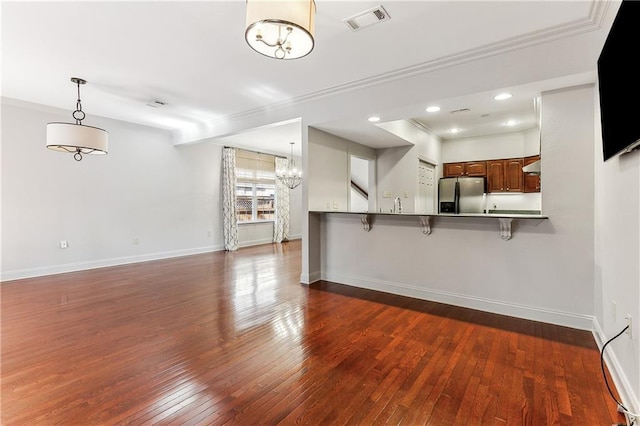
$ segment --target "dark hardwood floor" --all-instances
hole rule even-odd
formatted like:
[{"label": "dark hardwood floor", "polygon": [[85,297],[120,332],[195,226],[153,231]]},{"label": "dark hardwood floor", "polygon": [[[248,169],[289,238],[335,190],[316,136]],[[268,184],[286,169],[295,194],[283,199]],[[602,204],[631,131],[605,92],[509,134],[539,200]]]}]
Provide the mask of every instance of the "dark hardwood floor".
[{"label": "dark hardwood floor", "polygon": [[358,424],[457,425],[605,425],[624,420],[609,397],[600,371],[599,354],[591,333],[323,282],[307,287],[300,284],[300,242],[279,244],[136,264],[3,283],[1,287],[2,425],[278,424],[324,425]]}]

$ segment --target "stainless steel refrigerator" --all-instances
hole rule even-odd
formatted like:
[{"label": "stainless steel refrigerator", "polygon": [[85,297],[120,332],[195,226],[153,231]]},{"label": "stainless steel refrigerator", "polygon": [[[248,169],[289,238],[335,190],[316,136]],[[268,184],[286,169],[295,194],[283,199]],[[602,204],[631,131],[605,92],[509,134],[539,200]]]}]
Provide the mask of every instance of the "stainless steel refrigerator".
[{"label": "stainless steel refrigerator", "polygon": [[463,213],[486,213],[486,177],[448,177],[439,179],[439,213],[452,213],[456,214]]}]

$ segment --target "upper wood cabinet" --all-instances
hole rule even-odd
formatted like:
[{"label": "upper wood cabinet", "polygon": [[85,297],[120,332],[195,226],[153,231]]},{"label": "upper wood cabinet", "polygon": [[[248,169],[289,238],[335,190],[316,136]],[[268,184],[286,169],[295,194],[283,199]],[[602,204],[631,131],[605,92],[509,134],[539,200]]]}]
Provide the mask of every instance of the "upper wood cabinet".
[{"label": "upper wood cabinet", "polygon": [[[536,192],[540,192],[540,176],[536,174],[524,173],[523,178],[524,192],[527,193]],[[526,166],[536,161],[540,160],[540,156],[538,154],[537,156],[525,157],[524,160],[523,165]]]},{"label": "upper wood cabinet", "polygon": [[466,163],[445,163],[444,166],[443,176],[446,177],[464,176],[465,169],[464,164]]},{"label": "upper wood cabinet", "polygon": [[486,176],[487,171],[486,168],[486,161],[478,161],[474,162],[465,162],[465,176]]},{"label": "upper wood cabinet", "polygon": [[523,158],[517,158],[493,160],[450,163],[443,163],[443,177],[468,176],[485,176],[487,179],[487,192],[540,192],[540,176],[527,174],[522,171],[522,167],[540,159],[540,155]]},{"label": "upper wood cabinet", "polygon": [[486,161],[474,161],[470,162],[446,163],[444,165],[443,177],[467,176],[486,176]]},{"label": "upper wood cabinet", "polygon": [[492,160],[487,161],[487,188],[488,192],[523,192],[523,171],[522,173],[523,161],[522,157],[514,159]]},{"label": "upper wood cabinet", "polygon": [[487,192],[504,192],[505,185],[504,182],[504,160],[492,160],[487,162]]},{"label": "upper wood cabinet", "polygon": [[523,159],[511,159],[505,160],[505,183],[507,192],[523,192],[524,188],[523,183]]}]

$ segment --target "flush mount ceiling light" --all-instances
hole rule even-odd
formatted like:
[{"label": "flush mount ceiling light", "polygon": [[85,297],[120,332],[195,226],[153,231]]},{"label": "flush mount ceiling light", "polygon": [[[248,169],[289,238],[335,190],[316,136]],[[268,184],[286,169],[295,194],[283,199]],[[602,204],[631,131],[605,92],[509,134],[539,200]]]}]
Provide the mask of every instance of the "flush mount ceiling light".
[{"label": "flush mount ceiling light", "polygon": [[302,181],[302,170],[298,170],[296,167],[295,161],[293,158],[293,148],[294,142],[290,142],[291,146],[291,155],[287,162],[286,168],[282,169],[276,170],[276,177],[286,186],[290,189],[293,189],[300,185]]},{"label": "flush mount ceiling light", "polygon": [[85,114],[82,110],[80,94],[80,85],[86,84],[86,81],[80,78],[72,77],[70,81],[77,85],[77,97],[76,110],[72,113],[75,123],[53,122],[47,124],[46,146],[50,149],[65,152],[74,153],[74,159],[78,161],[82,160],[82,154],[107,154],[108,148],[108,132],[102,129],[95,127],[83,125],[81,121],[85,118]]},{"label": "flush mount ceiling light", "polygon": [[503,125],[511,127],[516,125],[520,122],[517,120],[509,120],[505,122],[504,121]]},{"label": "flush mount ceiling light", "polygon": [[314,47],[314,22],[316,9],[315,0],[246,0],[246,25],[245,38],[250,47],[261,54],[278,59],[295,59],[303,57],[310,53]]},{"label": "flush mount ceiling light", "polygon": [[376,116],[372,116],[368,118],[368,121],[371,122],[379,122],[381,120],[380,117]]},{"label": "flush mount ceiling light", "polygon": [[431,113],[440,111],[441,108],[438,106],[430,106],[426,108],[426,112],[430,112]]}]

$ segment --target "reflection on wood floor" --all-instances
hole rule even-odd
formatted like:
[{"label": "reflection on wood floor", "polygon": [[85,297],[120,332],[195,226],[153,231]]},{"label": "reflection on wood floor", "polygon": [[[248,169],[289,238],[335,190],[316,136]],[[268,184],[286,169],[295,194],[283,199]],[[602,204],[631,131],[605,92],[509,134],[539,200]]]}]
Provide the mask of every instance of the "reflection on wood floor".
[{"label": "reflection on wood floor", "polygon": [[301,243],[297,242],[248,248],[232,253],[220,252],[2,283],[2,425],[223,424],[398,424],[461,425],[528,424],[605,425],[622,420],[608,395],[600,370],[598,351],[591,333],[323,282],[308,287],[299,284]]}]

